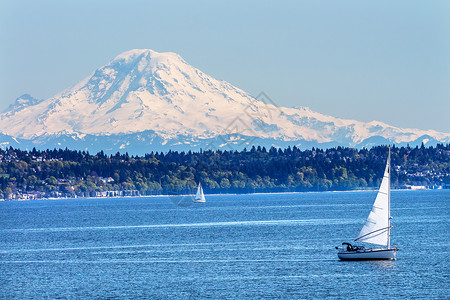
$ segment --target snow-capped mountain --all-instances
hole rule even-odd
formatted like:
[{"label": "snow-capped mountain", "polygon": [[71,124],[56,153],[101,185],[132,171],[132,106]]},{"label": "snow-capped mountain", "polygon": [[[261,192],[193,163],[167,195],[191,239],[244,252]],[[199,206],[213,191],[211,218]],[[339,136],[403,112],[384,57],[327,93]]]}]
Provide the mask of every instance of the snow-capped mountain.
[{"label": "snow-capped mountain", "polygon": [[296,145],[302,148],[316,146],[353,146],[358,147],[390,142],[399,144],[450,142],[450,134],[413,129],[401,129],[376,121],[368,123],[351,120],[345,120],[321,114],[304,107],[290,108],[276,107],[264,93],[255,98],[226,82],[217,80],[190,65],[175,53],[160,53],[145,49],[127,51],[121,54],[73,87],[45,100],[37,100],[28,95],[18,98],[15,104],[0,116],[1,145],[10,145],[12,136],[19,146],[30,148],[65,147],[95,151],[104,149],[109,152],[124,151],[140,154],[147,152],[173,149],[242,148],[255,144],[281,146]]},{"label": "snow-capped mountain", "polygon": [[24,94],[15,100],[15,102],[8,107],[5,111],[6,112],[10,112],[9,115],[22,109],[36,104],[42,101],[38,99],[34,98],[28,94]]}]

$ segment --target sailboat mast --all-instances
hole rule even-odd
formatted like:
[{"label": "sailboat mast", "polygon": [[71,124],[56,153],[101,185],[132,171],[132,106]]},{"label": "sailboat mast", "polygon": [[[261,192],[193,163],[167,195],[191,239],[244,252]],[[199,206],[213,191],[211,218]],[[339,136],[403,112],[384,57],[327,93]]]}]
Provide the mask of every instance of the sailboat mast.
[{"label": "sailboat mast", "polygon": [[388,162],[388,240],[387,249],[390,249],[390,226],[391,228],[390,221],[391,218],[390,213],[390,188],[391,182],[390,184],[391,178],[391,174],[390,153],[390,147],[389,145]]}]

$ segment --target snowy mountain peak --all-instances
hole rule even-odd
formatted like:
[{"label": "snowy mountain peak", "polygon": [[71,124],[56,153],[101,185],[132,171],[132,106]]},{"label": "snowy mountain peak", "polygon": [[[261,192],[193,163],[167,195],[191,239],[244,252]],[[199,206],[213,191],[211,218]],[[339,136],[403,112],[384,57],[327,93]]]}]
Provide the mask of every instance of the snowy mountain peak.
[{"label": "snowy mountain peak", "polygon": [[[173,137],[183,134],[206,136],[218,134],[238,113],[243,114],[243,109],[250,104],[252,98],[244,92],[223,81],[218,81],[186,63],[180,56],[174,53],[160,53],[146,49],[138,49],[125,52],[118,56],[73,87],[36,105],[29,106],[9,116],[0,116],[0,123],[4,133],[22,138],[32,138],[37,136],[73,133],[104,135],[130,133],[153,130],[166,137]],[[233,107],[228,105],[234,103]]]},{"label": "snowy mountain peak", "polygon": [[[401,143],[413,141],[425,136],[430,140],[450,142],[450,134],[410,129],[401,129],[376,121],[368,123],[339,119],[312,111],[306,107],[284,108],[260,101],[241,90],[224,81],[216,80],[190,65],[178,54],[169,52],[161,53],[147,49],[134,49],[120,54],[73,87],[43,101],[37,100],[28,95],[20,97],[9,111],[0,115],[0,127],[3,133],[17,138],[39,140],[62,136],[69,136],[82,139],[86,136],[119,136],[132,135],[145,145],[145,138],[135,135],[144,132],[149,132],[162,146],[183,144],[187,147],[197,147],[203,141],[224,136],[218,147],[241,144],[236,136],[256,137],[261,140],[272,141],[273,145],[290,142],[299,145],[345,145],[349,146],[362,145],[367,139],[370,143],[391,142]],[[129,142],[125,141],[119,148],[125,150]]]},{"label": "snowy mountain peak", "polygon": [[111,62],[124,60],[126,64],[127,63],[137,60],[146,59],[147,61],[160,62],[168,61],[173,60],[182,61],[184,64],[184,60],[178,54],[171,52],[164,52],[160,53],[150,49],[134,49],[122,53],[115,57]]},{"label": "snowy mountain peak", "polygon": [[8,107],[4,112],[11,112],[18,111],[24,108],[29,106],[34,105],[42,101],[42,100],[37,99],[28,94],[24,94],[15,100],[15,102]]}]

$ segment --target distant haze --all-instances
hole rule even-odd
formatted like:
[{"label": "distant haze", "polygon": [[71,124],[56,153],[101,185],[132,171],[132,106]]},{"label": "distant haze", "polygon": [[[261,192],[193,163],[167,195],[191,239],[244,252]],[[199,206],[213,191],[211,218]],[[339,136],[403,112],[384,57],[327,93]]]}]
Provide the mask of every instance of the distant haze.
[{"label": "distant haze", "polygon": [[6,1],[0,2],[0,110],[4,110],[25,92],[38,99],[46,99],[71,86],[121,53],[130,49],[153,49],[159,52],[174,52],[179,54],[190,64],[219,80],[224,80],[255,96],[264,91],[279,107],[302,106],[327,115],[366,122],[377,120],[397,127],[450,132],[450,1],[444,1],[224,1],[55,1]]}]

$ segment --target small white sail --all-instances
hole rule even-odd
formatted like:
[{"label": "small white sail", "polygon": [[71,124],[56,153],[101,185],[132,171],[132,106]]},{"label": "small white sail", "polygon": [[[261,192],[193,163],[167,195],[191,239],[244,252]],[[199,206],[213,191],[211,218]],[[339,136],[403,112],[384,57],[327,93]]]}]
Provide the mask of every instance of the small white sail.
[{"label": "small white sail", "polygon": [[359,237],[354,240],[385,246],[389,246],[389,232],[390,226],[389,222],[390,214],[389,210],[390,210],[389,203],[390,199],[390,155],[389,155],[383,179],[378,193],[370,213],[365,224],[361,230],[359,236]]},{"label": "small white sail", "polygon": [[199,183],[196,195],[195,194],[194,202],[206,202],[206,201],[201,184],[202,183]]}]

